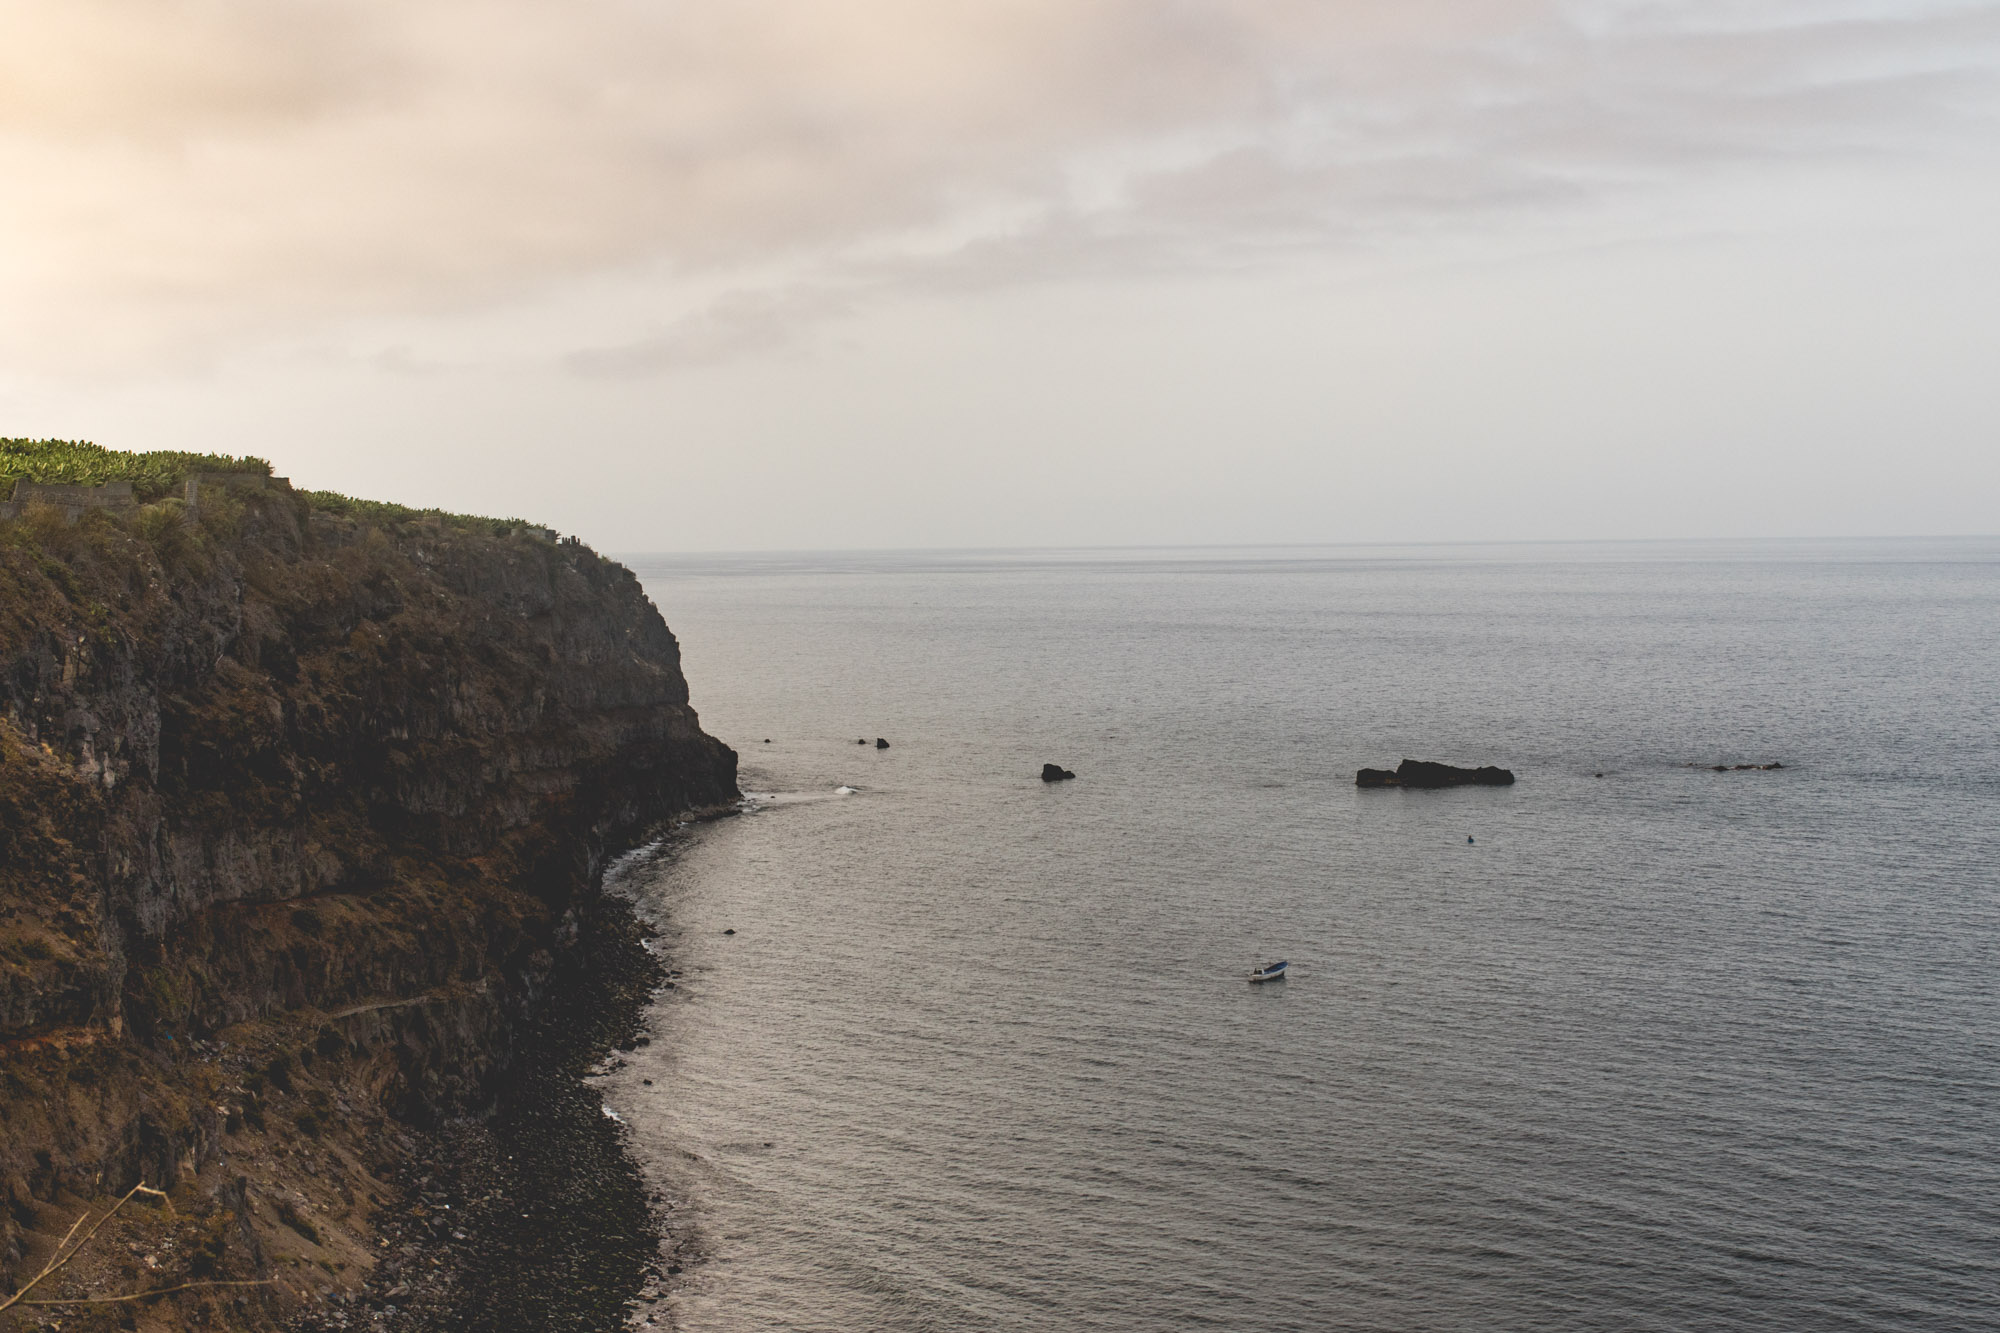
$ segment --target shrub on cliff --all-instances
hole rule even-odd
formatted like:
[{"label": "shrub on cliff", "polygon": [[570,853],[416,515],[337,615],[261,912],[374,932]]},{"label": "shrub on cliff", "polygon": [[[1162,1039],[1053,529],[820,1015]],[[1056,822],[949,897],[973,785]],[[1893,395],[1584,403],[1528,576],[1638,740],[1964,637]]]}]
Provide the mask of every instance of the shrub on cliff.
[{"label": "shrub on cliff", "polygon": [[456,513],[435,508],[416,508],[394,503],[362,499],[329,490],[301,491],[311,509],[343,517],[386,525],[434,519],[456,530],[505,537],[518,529],[535,526],[520,518],[493,518]]}]

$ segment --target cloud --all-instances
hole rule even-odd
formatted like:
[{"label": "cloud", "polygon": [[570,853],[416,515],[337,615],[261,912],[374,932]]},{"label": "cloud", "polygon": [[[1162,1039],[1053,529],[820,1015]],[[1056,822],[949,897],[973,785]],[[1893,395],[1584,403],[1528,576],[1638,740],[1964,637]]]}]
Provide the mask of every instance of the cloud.
[{"label": "cloud", "polygon": [[1929,0],[1892,4],[1502,0],[777,0],[584,0],[561,6],[527,0],[0,0],[0,347],[17,360],[151,357],[341,317],[465,310],[638,264],[706,277],[785,271],[790,295],[731,297],[624,354],[583,354],[582,368],[666,366],[755,346],[784,324],[842,308],[824,294],[852,278],[920,282],[982,253],[1021,277],[1093,260],[1197,264],[1277,245],[1332,245],[1406,228],[1472,226],[1492,213],[1560,208],[1733,165],[1929,150],[1989,136],[2000,50],[2000,6]]},{"label": "cloud", "polygon": [[641,338],[611,345],[587,347],[563,358],[566,368],[585,377],[627,378],[698,365],[710,364],[753,352],[766,353],[798,344],[801,330],[822,320],[851,312],[856,304],[852,291],[822,286],[730,291]]}]

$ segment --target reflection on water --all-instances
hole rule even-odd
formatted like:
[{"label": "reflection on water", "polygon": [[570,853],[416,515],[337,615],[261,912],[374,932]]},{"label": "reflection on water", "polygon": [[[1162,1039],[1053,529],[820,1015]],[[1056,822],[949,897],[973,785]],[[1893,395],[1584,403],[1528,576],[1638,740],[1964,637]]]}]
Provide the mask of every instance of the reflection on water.
[{"label": "reflection on water", "polygon": [[[656,1007],[656,1036],[605,1089],[706,1254],[662,1308],[689,1329],[1952,1329],[2000,1325],[2000,1010],[1991,981],[2000,944],[2000,672],[2000,551],[1988,542],[1612,548],[1060,558],[634,561],[680,637],[704,722],[744,753],[745,786],[778,798],[626,873],[683,975]],[[1518,785],[1439,792],[1357,791],[1353,771],[1409,757],[1513,766]],[[1246,985],[1248,969],[1286,957],[1284,984]],[[1777,761],[1784,771],[1715,773],[1688,765]],[[1077,782],[1042,784],[1046,761],[1077,770]]]}]

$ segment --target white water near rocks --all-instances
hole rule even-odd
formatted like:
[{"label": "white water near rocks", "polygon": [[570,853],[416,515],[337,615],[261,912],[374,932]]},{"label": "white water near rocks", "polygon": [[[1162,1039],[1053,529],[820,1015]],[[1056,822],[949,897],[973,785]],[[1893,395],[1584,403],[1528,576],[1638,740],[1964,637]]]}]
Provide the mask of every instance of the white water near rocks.
[{"label": "white water near rocks", "polygon": [[[742,751],[745,789],[802,796],[701,830],[681,852],[626,875],[684,976],[653,1012],[655,1039],[605,1084],[639,1154],[707,1255],[652,1314],[692,1330],[1622,1329],[1909,1330],[2000,1325],[2000,541],[633,559],[679,637],[704,725]],[[1357,791],[1353,773],[1409,757],[1514,768],[1513,788]],[[1283,957],[1290,980],[1251,987],[1248,969]],[[1717,773],[1698,766],[1776,761],[1782,771]],[[1075,769],[1076,782],[1039,782],[1044,761]]]}]

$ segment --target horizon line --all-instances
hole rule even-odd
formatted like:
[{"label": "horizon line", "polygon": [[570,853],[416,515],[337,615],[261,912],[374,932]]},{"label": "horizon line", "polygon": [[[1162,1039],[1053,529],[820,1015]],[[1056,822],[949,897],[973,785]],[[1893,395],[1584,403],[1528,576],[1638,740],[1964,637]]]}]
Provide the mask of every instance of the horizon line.
[{"label": "horizon line", "polygon": [[619,559],[634,558],[969,555],[1020,555],[1066,553],[1120,553],[1180,551],[1260,551],[1561,546],[1612,546],[1758,544],[1955,542],[2000,541],[2000,532],[1986,533],[1771,536],[1501,538],[1259,542],[1130,543],[951,546],[758,547],[603,550],[603,554]]}]

